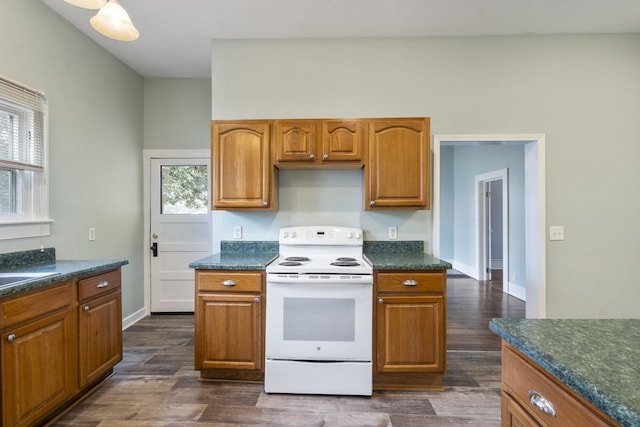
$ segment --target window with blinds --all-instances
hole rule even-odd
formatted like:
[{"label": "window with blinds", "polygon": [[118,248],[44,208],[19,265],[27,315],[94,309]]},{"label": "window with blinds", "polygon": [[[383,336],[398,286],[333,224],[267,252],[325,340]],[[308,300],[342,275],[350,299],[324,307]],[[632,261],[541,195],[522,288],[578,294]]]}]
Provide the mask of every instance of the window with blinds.
[{"label": "window with blinds", "polygon": [[[46,180],[46,147],[47,101],[41,92],[27,87],[16,82],[0,76],[0,226],[30,223],[48,222],[48,188]],[[48,234],[48,228],[24,228],[7,232],[3,229],[0,238],[30,237],[36,235]]]}]

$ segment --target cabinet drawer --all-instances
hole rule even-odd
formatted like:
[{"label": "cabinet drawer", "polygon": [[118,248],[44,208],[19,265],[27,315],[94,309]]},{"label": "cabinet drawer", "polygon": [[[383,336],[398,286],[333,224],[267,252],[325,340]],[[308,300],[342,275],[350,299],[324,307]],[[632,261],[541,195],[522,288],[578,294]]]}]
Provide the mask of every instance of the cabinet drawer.
[{"label": "cabinet drawer", "polygon": [[242,292],[261,292],[263,279],[262,273],[241,273],[211,272],[197,272],[196,277],[197,287],[199,291],[219,291]]},{"label": "cabinet drawer", "polygon": [[[559,426],[565,427],[574,426],[606,426],[617,425],[611,420],[605,421],[606,415],[597,415],[598,410],[590,404],[572,392],[566,387],[515,352],[511,347],[505,344],[502,353],[502,371],[503,391],[514,398],[521,406],[541,424],[552,427]],[[555,412],[555,416],[545,413],[532,402],[530,392],[537,392],[538,401],[548,402]]]},{"label": "cabinet drawer", "polygon": [[71,304],[73,295],[71,286],[68,282],[67,284],[53,288],[40,291],[36,293],[20,297],[0,303],[0,329],[16,325],[20,323],[34,319],[67,307]]},{"label": "cabinet drawer", "polygon": [[113,271],[98,275],[83,279],[79,281],[79,299],[80,301],[107,293],[120,288],[121,286],[121,274],[120,269]]},{"label": "cabinet drawer", "polygon": [[439,273],[378,273],[376,276],[378,292],[443,292],[444,286],[444,274]]}]

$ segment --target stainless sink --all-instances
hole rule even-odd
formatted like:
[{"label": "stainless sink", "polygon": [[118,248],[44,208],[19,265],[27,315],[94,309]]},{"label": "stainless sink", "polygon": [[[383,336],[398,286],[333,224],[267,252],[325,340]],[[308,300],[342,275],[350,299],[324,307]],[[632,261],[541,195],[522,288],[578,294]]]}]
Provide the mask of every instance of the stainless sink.
[{"label": "stainless sink", "polygon": [[0,287],[9,285],[18,284],[16,283],[32,280],[53,276],[60,273],[54,272],[16,272],[8,273],[4,273],[0,273]]}]

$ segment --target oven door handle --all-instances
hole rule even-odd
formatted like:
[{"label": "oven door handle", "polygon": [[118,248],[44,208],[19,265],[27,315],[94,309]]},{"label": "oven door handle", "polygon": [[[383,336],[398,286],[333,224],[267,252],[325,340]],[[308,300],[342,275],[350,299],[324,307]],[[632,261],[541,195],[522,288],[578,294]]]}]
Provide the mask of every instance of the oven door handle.
[{"label": "oven door handle", "polygon": [[[302,274],[298,275],[289,275],[273,273],[267,275],[267,285],[272,284],[288,284],[286,285],[305,284],[373,284],[373,279],[372,275],[349,275],[349,278],[344,278],[344,275],[336,275],[334,278],[329,275],[306,275]],[[323,276],[323,278],[316,278],[312,276]]]}]

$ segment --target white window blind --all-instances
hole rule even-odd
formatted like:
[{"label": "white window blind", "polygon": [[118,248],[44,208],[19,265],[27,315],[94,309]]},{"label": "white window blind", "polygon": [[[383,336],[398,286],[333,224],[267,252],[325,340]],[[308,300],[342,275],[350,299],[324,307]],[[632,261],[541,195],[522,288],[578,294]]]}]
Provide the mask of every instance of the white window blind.
[{"label": "white window blind", "polygon": [[42,172],[44,167],[44,142],[45,118],[47,107],[47,101],[43,94],[35,90],[23,86],[0,76],[0,167]]}]

